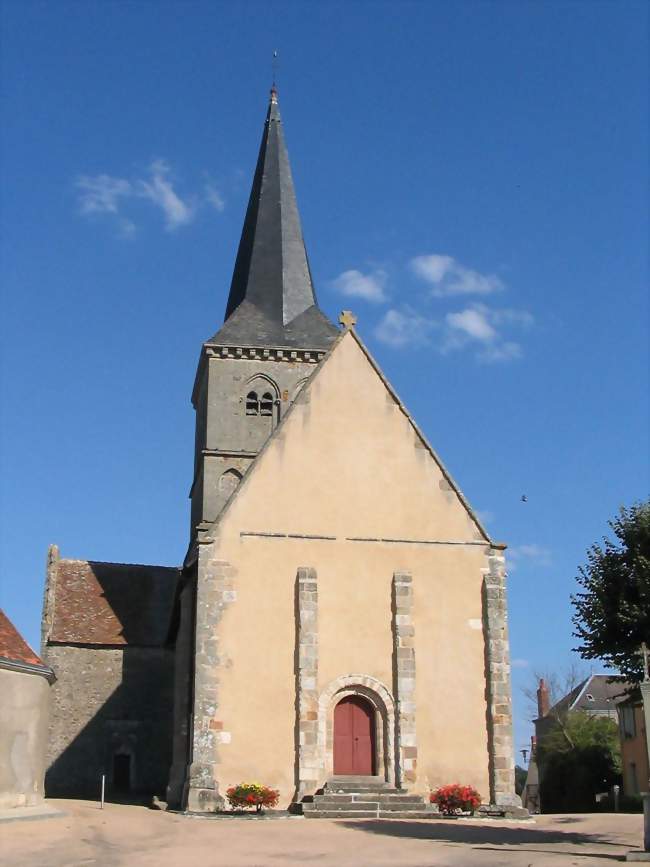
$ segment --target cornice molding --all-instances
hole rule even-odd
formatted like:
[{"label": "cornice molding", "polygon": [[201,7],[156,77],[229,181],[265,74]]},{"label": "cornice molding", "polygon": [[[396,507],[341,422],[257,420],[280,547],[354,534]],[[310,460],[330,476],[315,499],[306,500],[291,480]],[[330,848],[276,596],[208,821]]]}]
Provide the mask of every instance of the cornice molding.
[{"label": "cornice molding", "polygon": [[300,361],[306,363],[316,364],[323,359],[326,353],[324,350],[302,349],[293,349],[285,347],[226,346],[214,346],[207,344],[203,346],[205,353],[209,358],[218,358],[252,360],[290,362]]}]

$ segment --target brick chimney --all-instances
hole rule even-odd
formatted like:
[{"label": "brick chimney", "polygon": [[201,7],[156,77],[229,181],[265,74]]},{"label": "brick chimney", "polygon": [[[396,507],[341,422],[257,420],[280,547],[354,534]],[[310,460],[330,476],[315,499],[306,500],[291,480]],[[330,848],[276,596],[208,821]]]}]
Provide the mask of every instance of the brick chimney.
[{"label": "brick chimney", "polygon": [[550,697],[548,688],[543,677],[539,682],[539,686],[537,692],[538,714],[538,718],[546,717],[550,709]]}]

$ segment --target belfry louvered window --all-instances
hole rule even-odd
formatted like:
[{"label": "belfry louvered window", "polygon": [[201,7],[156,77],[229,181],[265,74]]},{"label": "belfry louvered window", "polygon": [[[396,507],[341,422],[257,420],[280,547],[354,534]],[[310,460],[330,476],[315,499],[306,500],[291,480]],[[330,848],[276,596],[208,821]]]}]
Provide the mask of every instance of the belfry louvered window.
[{"label": "belfry louvered window", "polygon": [[246,415],[258,415],[260,411],[260,404],[257,393],[252,391],[247,394],[246,399]]},{"label": "belfry louvered window", "polygon": [[260,411],[260,415],[267,416],[271,416],[273,413],[273,399],[272,395],[268,392],[263,394],[259,404]]}]

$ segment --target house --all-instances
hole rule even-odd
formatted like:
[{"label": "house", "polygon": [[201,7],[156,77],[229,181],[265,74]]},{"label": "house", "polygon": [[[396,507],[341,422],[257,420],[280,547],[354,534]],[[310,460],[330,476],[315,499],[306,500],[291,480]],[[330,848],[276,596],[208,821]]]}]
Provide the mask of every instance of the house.
[{"label": "house", "polygon": [[623,779],[623,789],[625,794],[631,796],[637,796],[644,792],[650,791],[650,771],[648,759],[648,746],[644,712],[642,702],[638,693],[633,693],[617,704],[617,708],[621,748],[621,759]]},{"label": "house", "polygon": [[[49,746],[48,788],[59,793],[94,790],[104,772],[111,788],[166,792],[168,803],[202,813],[222,809],[227,787],[253,778],[279,789],[282,807],[301,803],[327,784],[350,789],[360,780],[374,792],[405,790],[424,796],[434,787],[458,781],[476,786],[485,801],[504,809],[521,804],[515,795],[504,543],[493,540],[355,330],[355,317],[346,311],[335,326],[318,305],[305,248],[276,91],[272,91],[223,323],[201,348],[192,399],[196,415],[195,457],[191,482],[191,522],[187,555],[178,568],[71,560],[50,549],[42,642],[45,656],[56,672]],[[197,310],[210,333],[217,313]]]},{"label": "house", "polygon": [[47,738],[49,691],[54,678],[53,672],[27,644],[4,612],[0,611],[0,809],[38,805],[42,800]]},{"label": "house", "polygon": [[609,718],[614,722],[618,722],[617,706],[625,697],[626,690],[629,685],[622,677],[614,675],[594,674],[581,681],[568,693],[551,706],[549,689],[544,679],[540,680],[537,696],[538,706],[538,716],[534,721],[537,743],[552,728],[558,718],[563,718],[571,711],[584,711],[592,716]]},{"label": "house", "polygon": [[563,757],[553,756],[539,766],[537,745],[544,746],[544,738],[554,731],[565,731],[564,725],[570,713],[580,712],[596,718],[609,719],[614,726],[618,720],[617,707],[624,701],[629,684],[621,676],[597,674],[589,676],[579,683],[568,693],[551,706],[549,689],[544,679],[540,680],[537,692],[538,716],[534,721],[535,729],[535,749],[531,757],[528,776],[531,786],[527,791],[529,803],[525,801],[525,805],[532,809],[532,803],[545,811],[559,811],[579,809],[589,809],[599,791],[598,786],[607,787],[616,781],[615,767],[608,768],[609,783],[603,783],[601,775],[605,770],[595,771],[572,751]]}]

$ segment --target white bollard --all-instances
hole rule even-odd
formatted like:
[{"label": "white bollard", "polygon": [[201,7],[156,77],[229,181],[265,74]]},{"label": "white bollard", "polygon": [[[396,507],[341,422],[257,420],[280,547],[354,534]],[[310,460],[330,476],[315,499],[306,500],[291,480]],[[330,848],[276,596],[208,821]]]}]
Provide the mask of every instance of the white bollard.
[{"label": "white bollard", "polygon": [[101,781],[101,802],[100,809],[102,809],[103,811],[105,796],[105,774],[102,774]]}]

